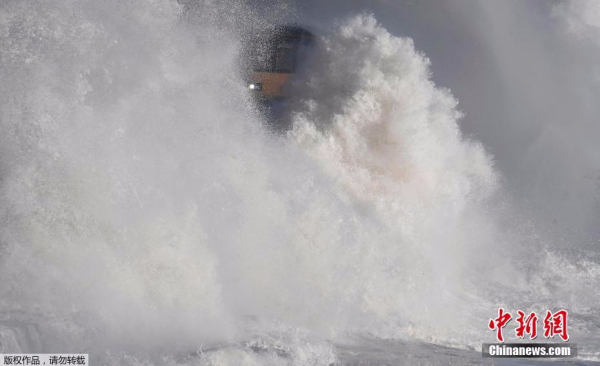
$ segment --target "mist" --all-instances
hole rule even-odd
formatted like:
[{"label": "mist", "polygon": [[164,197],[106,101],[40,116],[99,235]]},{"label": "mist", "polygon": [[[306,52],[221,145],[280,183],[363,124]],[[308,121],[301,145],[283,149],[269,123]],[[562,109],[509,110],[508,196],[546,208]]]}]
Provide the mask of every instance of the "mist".
[{"label": "mist", "polygon": [[505,186],[517,201],[555,235],[567,232],[577,235],[581,243],[598,242],[599,207],[600,145],[596,144],[600,131],[600,85],[597,66],[600,59],[598,44],[597,6],[592,2],[520,1],[459,1],[388,1],[300,2],[299,7],[304,10],[305,21],[319,30],[351,13],[372,12],[385,28],[394,34],[413,38],[416,47],[431,60],[432,78],[439,86],[449,88],[459,102],[458,109],[465,114],[460,123],[462,132],[479,140],[494,157],[495,165],[505,179]]},{"label": "mist", "polygon": [[[295,365],[382,364],[398,361],[446,364],[448,354],[481,364],[478,346],[496,336],[486,326],[498,308],[543,311],[561,306],[571,313],[571,336],[586,359],[597,360],[598,336],[599,242],[600,109],[600,48],[597,9],[589,2],[485,1],[224,1],[194,0],[10,1],[0,4],[0,353],[87,351],[101,364]],[[281,23],[303,25],[319,38],[308,65],[296,73],[287,113],[290,129],[277,132],[247,89],[242,51],[252,32]]]}]

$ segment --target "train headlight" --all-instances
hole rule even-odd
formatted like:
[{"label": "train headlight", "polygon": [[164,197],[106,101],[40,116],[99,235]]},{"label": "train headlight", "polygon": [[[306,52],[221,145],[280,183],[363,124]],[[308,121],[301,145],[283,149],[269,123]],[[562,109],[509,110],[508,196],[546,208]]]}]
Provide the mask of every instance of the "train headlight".
[{"label": "train headlight", "polygon": [[262,89],[262,83],[249,83],[248,88],[253,91],[261,91]]}]

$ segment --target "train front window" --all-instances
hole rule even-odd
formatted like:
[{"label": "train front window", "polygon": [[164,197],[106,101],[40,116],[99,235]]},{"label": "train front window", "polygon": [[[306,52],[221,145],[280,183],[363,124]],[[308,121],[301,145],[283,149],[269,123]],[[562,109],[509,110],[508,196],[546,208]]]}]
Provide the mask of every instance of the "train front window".
[{"label": "train front window", "polygon": [[247,49],[246,56],[250,67],[253,72],[280,73],[292,73],[296,72],[297,67],[301,64],[305,49],[312,43],[312,39],[305,35],[301,31],[294,28],[284,28],[278,29],[273,32],[269,31],[257,35],[254,40]]},{"label": "train front window", "polygon": [[265,47],[258,47],[255,49],[251,50],[251,56],[250,54],[252,69],[256,72],[272,72],[274,68],[274,57],[272,50]]},{"label": "train front window", "polygon": [[294,72],[295,66],[295,46],[291,43],[282,43],[278,44],[275,50],[275,72],[284,73],[290,73]]}]

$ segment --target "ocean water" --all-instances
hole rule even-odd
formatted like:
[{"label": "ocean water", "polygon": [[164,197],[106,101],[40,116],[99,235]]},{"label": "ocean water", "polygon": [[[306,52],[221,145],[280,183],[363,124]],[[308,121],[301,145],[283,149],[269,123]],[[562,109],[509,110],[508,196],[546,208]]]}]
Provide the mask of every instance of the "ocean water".
[{"label": "ocean water", "polygon": [[[565,247],[514,201],[484,144],[461,133],[459,103],[450,91],[432,82],[431,63],[410,38],[393,36],[370,14],[350,15],[322,34],[313,59],[295,82],[289,117],[292,128],[285,133],[274,133],[246,90],[238,59],[247,34],[262,21],[248,22],[248,4],[204,2],[195,10],[170,0],[42,1],[4,0],[0,8],[0,353],[90,353],[93,365],[303,365],[490,364],[480,356],[481,343],[496,339],[486,325],[501,306],[513,312],[569,309],[570,341],[579,344],[579,362],[600,361],[600,305],[600,252],[580,235],[573,235]],[[272,16],[251,13],[259,20],[287,18],[286,10]]]}]

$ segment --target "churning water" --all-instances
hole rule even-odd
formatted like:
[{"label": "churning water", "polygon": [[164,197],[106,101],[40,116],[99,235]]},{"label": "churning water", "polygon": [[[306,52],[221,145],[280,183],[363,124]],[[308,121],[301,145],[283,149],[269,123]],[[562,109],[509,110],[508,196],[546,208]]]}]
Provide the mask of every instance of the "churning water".
[{"label": "churning water", "polygon": [[199,16],[189,17],[178,3],[170,0],[42,1],[3,0],[0,13],[0,353],[55,352],[91,353],[93,364],[296,365],[327,365],[348,362],[382,364],[364,349],[374,347],[399,363],[443,363],[450,354],[457,362],[483,362],[473,350],[495,337],[486,324],[499,307],[532,311],[563,308],[570,310],[571,340],[580,344],[580,356],[592,360],[598,357],[600,264],[596,252],[554,250],[552,240],[513,205],[483,144],[463,137],[457,123],[461,117],[452,93],[432,83],[428,59],[416,50],[411,40],[390,35],[371,15],[352,16],[323,36],[312,64],[298,79],[291,116],[293,127],[286,135],[272,133],[255,108],[240,76],[238,56],[247,27],[242,6],[205,5]]}]

